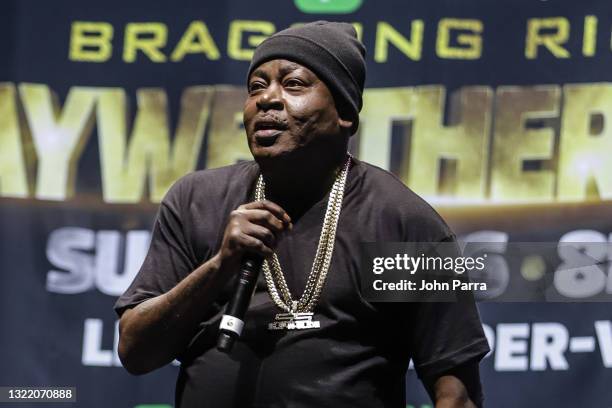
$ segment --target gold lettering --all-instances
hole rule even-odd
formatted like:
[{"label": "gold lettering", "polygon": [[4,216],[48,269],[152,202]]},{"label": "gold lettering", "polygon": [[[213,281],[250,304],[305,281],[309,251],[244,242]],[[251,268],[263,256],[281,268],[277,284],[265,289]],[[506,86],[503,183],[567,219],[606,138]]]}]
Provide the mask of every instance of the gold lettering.
[{"label": "gold lettering", "polygon": [[[533,18],[528,20],[525,55],[529,59],[535,59],[538,55],[538,47],[545,46],[556,58],[570,58],[570,52],[560,45],[567,42],[569,38],[570,28],[570,24],[567,18],[561,17],[554,18]],[[549,30],[557,30],[553,33],[541,33],[542,29]]]},{"label": "gold lettering", "polygon": [[244,130],[242,126],[242,109],[246,95],[245,87],[227,86],[217,86],[213,105],[214,109],[211,115],[211,121],[210,130],[208,135],[209,145],[208,143],[206,167],[211,168],[218,167],[235,163],[239,160],[248,160],[252,159]]},{"label": "gold lettering", "polygon": [[26,152],[22,143],[22,137],[18,113],[15,86],[10,83],[0,83],[0,196],[7,197],[17,197],[24,198],[29,195],[27,173]]},{"label": "gold lettering", "polygon": [[165,47],[167,40],[167,28],[165,24],[161,23],[127,23],[125,31],[123,58],[125,62],[132,63],[136,61],[137,54],[140,49],[151,61],[159,63],[166,61],[166,57],[159,49]]},{"label": "gold lettering", "polygon": [[597,27],[598,21],[597,16],[589,15],[585,16],[584,23],[583,46],[582,52],[584,56],[591,57],[595,55],[596,48],[597,34]]},{"label": "gold lettering", "polygon": [[358,136],[359,140],[359,157],[371,163],[387,170],[391,169],[390,163],[391,155],[391,141],[392,125],[404,123],[404,136],[411,130],[409,121],[413,119],[415,110],[414,88],[408,87],[396,88],[372,89],[366,89],[363,96],[363,107],[360,117],[360,124]]},{"label": "gold lettering", "polygon": [[375,46],[375,53],[374,58],[376,62],[383,63],[387,61],[388,57],[388,45],[392,44],[405,55],[412,60],[416,61],[421,60],[424,26],[424,22],[421,20],[413,20],[411,24],[411,36],[409,40],[396,30],[389,24],[385,22],[378,22],[377,27]]},{"label": "gold lettering", "polygon": [[[501,87],[497,89],[492,162],[492,174],[491,199],[509,201],[532,200],[552,200],[554,196],[554,173],[553,169],[554,131],[550,126],[542,121],[559,118],[560,90],[558,86],[538,86],[536,87]],[[537,129],[529,129],[529,120],[540,121]],[[530,160],[537,165],[531,169],[526,168]]]},{"label": "gold lettering", "polygon": [[104,22],[94,22],[74,21],[71,26],[71,30],[69,52],[69,59],[73,61],[100,62],[108,61],[112,54],[112,48],[113,28],[111,24]]},{"label": "gold lettering", "polygon": [[[447,18],[440,20],[438,26],[438,31],[436,45],[436,53],[440,58],[455,59],[465,59],[470,60],[480,58],[482,53],[482,39],[481,34],[483,30],[483,24],[480,20],[466,19],[460,19]],[[472,32],[475,34],[461,34],[457,35],[457,43],[464,47],[457,47],[451,46],[451,30],[463,30]]]},{"label": "gold lettering", "polygon": [[440,86],[426,86],[417,88],[416,101],[416,110],[410,150],[404,153],[407,164],[402,167],[401,178],[418,193],[429,196],[448,196],[473,199],[483,199],[485,195],[487,160],[491,119],[492,91],[487,87],[468,87],[454,94],[451,103],[449,127],[443,125],[445,90]]},{"label": "gold lettering", "polygon": [[56,98],[47,85],[31,84],[20,84],[19,90],[28,122],[31,131],[38,162],[36,182],[36,199],[64,200],[72,196],[74,192],[77,164],[83,149],[91,133],[94,119],[93,112],[97,97],[97,89],[93,88],[75,87],[71,88],[69,92],[62,111]]},{"label": "gold lettering", "polygon": [[182,60],[186,54],[204,53],[209,60],[218,60],[220,57],[220,53],[214,41],[211,36],[205,23],[201,21],[193,21],[185,32],[171,55],[171,60],[175,62]]},{"label": "gold lettering", "polygon": [[138,111],[136,115],[129,144],[126,149],[127,129],[126,117],[127,109],[125,92],[121,89],[107,89],[102,91],[98,108],[98,130],[104,201],[116,203],[134,203],[143,199],[145,182],[148,172],[150,200],[159,203],[174,181],[195,168],[210,110],[211,87],[192,87],[185,90],[181,103],[181,113],[173,148],[170,147],[167,99],[164,91],[157,89],[142,89],[137,91]]},{"label": "gold lettering", "polygon": [[[271,22],[263,21],[235,20],[230,23],[228,38],[228,54],[230,58],[237,60],[251,61],[255,48],[269,36],[275,32],[275,26]],[[254,32],[262,34],[260,35],[249,35],[247,38],[247,42],[250,48],[242,48],[243,32]]]},{"label": "gold lettering", "polygon": [[612,199],[612,163],[609,156],[612,151],[612,128],[608,123],[612,118],[612,84],[608,83],[601,84],[572,84],[564,86],[564,111],[561,127],[559,159],[558,190],[559,200],[574,201],[589,199]]}]

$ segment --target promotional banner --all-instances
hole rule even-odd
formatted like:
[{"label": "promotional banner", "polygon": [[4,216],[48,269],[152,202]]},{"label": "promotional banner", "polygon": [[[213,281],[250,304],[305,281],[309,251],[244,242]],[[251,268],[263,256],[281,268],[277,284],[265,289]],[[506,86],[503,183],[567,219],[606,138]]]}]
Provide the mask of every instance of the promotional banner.
[{"label": "promotional banner", "polygon": [[[242,125],[242,109],[246,93],[246,72],[255,47],[268,36],[291,25],[320,20],[352,22],[367,49],[367,79],[359,130],[349,145],[354,156],[390,171],[435,207],[463,242],[484,243],[496,266],[479,277],[490,284],[478,303],[491,351],[480,366],[487,407],[612,407],[612,266],[612,126],[612,42],[612,5],[605,0],[403,1],[344,0],[244,1],[60,1],[8,0],[0,14],[0,190],[0,388],[60,387],[73,389],[78,407],[172,408],[177,363],[138,378],[127,373],[117,357],[117,319],[111,306],[133,279],[147,251],[157,206],[174,181],[190,172],[251,159]],[[414,408],[432,406],[412,368],[407,375],[407,404]],[[589,259],[588,265],[568,265],[567,247]],[[524,300],[514,295],[527,292],[548,295]],[[545,243],[547,251],[539,251],[537,243]],[[523,248],[517,256],[510,249]]]}]

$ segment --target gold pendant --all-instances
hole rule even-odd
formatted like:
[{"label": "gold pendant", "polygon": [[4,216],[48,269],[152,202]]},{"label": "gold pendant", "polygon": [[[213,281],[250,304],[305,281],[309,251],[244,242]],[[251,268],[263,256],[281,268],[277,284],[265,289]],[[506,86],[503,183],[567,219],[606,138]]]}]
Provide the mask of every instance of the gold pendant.
[{"label": "gold pendant", "polygon": [[320,321],[312,321],[313,313],[311,312],[307,313],[294,312],[296,313],[281,313],[276,315],[274,321],[268,324],[268,330],[299,330],[316,328],[320,328]]}]

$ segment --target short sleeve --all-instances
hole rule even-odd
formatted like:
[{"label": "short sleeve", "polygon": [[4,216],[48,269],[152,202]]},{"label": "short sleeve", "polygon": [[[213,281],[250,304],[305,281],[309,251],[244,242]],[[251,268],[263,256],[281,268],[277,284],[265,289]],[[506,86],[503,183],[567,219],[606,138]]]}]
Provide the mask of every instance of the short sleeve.
[{"label": "short sleeve", "polygon": [[118,299],[114,306],[116,313],[120,316],[126,310],[148,299],[162,294],[170,290],[197,266],[190,246],[186,237],[182,216],[183,200],[184,195],[182,191],[186,184],[184,180],[179,180],[170,190],[161,202],[154,224],[149,249],[141,267],[135,278],[124,294]]},{"label": "short sleeve", "polygon": [[[413,362],[419,378],[428,378],[436,376],[455,367],[470,361],[480,361],[490,350],[485,336],[477,307],[471,291],[456,291],[456,301],[424,302],[415,303],[410,338]],[[453,246],[459,255],[459,249],[454,236],[450,236],[440,242]]]}]

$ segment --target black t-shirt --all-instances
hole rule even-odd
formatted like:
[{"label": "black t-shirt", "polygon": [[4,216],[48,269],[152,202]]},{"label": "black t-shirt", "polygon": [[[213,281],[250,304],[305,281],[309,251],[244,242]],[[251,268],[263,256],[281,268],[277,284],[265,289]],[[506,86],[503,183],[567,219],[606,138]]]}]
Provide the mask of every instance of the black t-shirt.
[{"label": "black t-shirt", "polygon": [[[280,311],[271,300],[261,277],[247,313],[242,337],[229,356],[217,351],[215,346],[220,318],[232,290],[230,282],[200,326],[200,331],[178,358],[182,363],[176,389],[176,408],[207,407],[405,407],[405,375],[411,358],[420,377],[431,376],[468,361],[481,359],[489,350],[472,297],[451,303],[370,303],[362,297],[358,272],[360,261],[360,242],[387,241],[428,242],[453,241],[454,236],[442,219],[431,207],[389,173],[379,168],[354,159],[348,176],[330,269],[314,316],[322,326],[318,329],[283,331],[268,331],[267,326]],[[259,169],[255,162],[243,162],[235,165],[191,173],[176,182],[162,202],[154,228],[150,249],[135,280],[115,304],[117,314],[147,299],[167,292],[199,265],[208,260],[218,251],[229,213],[240,205],[250,201]],[[289,288],[294,298],[301,297],[315,255],[328,197],[324,197],[295,222],[293,230],[283,238],[276,250]]]}]

